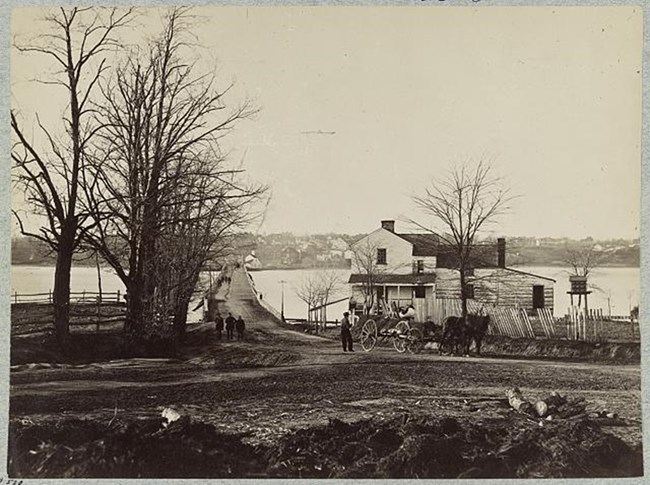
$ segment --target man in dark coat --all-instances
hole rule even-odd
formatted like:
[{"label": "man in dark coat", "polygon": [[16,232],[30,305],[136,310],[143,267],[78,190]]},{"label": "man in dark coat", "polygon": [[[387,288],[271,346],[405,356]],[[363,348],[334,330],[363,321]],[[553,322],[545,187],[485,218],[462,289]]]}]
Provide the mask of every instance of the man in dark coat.
[{"label": "man in dark coat", "polygon": [[224,327],[224,320],[218,312],[215,317],[215,327],[217,339],[220,340],[222,339],[222,335]]},{"label": "man in dark coat", "polygon": [[235,324],[236,329],[237,333],[237,339],[242,341],[244,337],[245,323],[241,315],[240,315]]},{"label": "man in dark coat", "polygon": [[225,321],[226,325],[226,329],[227,339],[230,340],[234,338],[234,335],[235,319],[229,311],[227,319]]},{"label": "man in dark coat", "polygon": [[351,326],[349,318],[349,312],[343,312],[343,318],[341,322],[341,338],[344,352],[347,351],[354,352],[353,347],[353,342],[351,332]]}]

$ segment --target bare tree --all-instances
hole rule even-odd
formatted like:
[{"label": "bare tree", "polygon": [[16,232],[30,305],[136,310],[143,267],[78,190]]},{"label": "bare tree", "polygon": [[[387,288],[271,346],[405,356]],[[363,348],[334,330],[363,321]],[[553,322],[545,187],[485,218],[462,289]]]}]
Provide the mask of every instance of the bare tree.
[{"label": "bare tree", "polygon": [[224,254],[235,231],[247,225],[256,215],[251,209],[252,204],[263,195],[266,187],[255,185],[246,185],[237,180],[236,174],[232,175],[230,184],[225,184],[216,177],[204,176],[209,170],[202,170],[200,175],[194,174],[195,180],[187,181],[186,190],[178,195],[168,209],[165,219],[176,222],[163,231],[159,247],[164,250],[157,253],[165,255],[158,259],[159,270],[155,274],[162,274],[160,269],[165,268],[164,277],[159,279],[159,285],[168,285],[166,291],[174,318],[175,335],[180,338],[184,335],[187,313],[190,301],[199,281],[200,271],[210,260],[218,258]]},{"label": "bare tree", "polygon": [[321,298],[321,284],[316,274],[311,272],[305,275],[294,289],[295,294],[307,305],[307,323],[311,324],[311,310],[317,305]]},{"label": "bare tree", "polygon": [[325,269],[318,272],[318,284],[320,288],[320,295],[318,303],[322,308],[323,324],[323,330],[325,329],[325,325],[327,321],[327,307],[330,302],[340,294],[342,282],[340,273],[330,269]]},{"label": "bare tree", "polygon": [[360,275],[361,279],[359,285],[364,301],[364,313],[369,313],[377,302],[375,302],[377,285],[377,281],[380,276],[388,273],[387,266],[378,263],[378,251],[379,247],[366,237],[355,242],[347,241],[352,255],[352,274]]},{"label": "bare tree", "polygon": [[65,349],[69,342],[69,329],[70,273],[73,255],[80,244],[80,228],[87,224],[89,218],[79,207],[81,177],[92,177],[87,173],[86,156],[98,128],[94,121],[92,104],[97,85],[108,69],[106,54],[118,45],[115,33],[132,18],[132,9],[73,8],[56,9],[46,20],[51,30],[42,34],[30,45],[17,45],[16,49],[24,53],[34,53],[54,62],[59,70],[51,78],[39,80],[44,84],[58,86],[64,91],[68,101],[62,127],[45,127],[36,113],[36,119],[45,143],[40,144],[34,136],[29,137],[19,121],[15,110],[11,114],[11,127],[16,140],[12,148],[12,158],[16,172],[15,182],[24,192],[34,212],[43,217],[42,226],[36,231],[28,230],[17,212],[13,212],[23,234],[45,242],[56,254],[56,261],[53,297],[55,332],[60,345]]},{"label": "bare tree", "polygon": [[595,244],[575,244],[570,246],[565,247],[564,263],[570,268],[569,273],[573,275],[587,277],[597,268],[605,262],[606,258],[604,253],[595,250]]},{"label": "bare tree", "polygon": [[470,270],[474,269],[477,254],[476,243],[479,232],[496,221],[508,208],[511,201],[510,190],[506,187],[503,179],[494,175],[492,165],[481,160],[475,165],[467,164],[452,170],[445,179],[433,181],[431,187],[426,189],[423,195],[413,197],[414,202],[425,214],[433,219],[431,226],[410,221],[436,235],[447,248],[449,252],[449,265],[458,271],[460,276],[460,291],[463,317],[467,317],[467,277]]},{"label": "bare tree", "polygon": [[[605,262],[606,258],[605,254],[595,250],[595,244],[579,244],[567,245],[565,248],[564,263],[569,267],[568,271],[570,275],[588,278],[593,271]],[[589,317],[587,296],[585,293],[585,316]],[[582,302],[582,295],[578,295],[578,307]],[[602,289],[590,285],[600,291]]]},{"label": "bare tree", "polygon": [[93,165],[98,175],[96,181],[85,184],[94,226],[83,234],[86,242],[101,253],[125,284],[128,296],[126,330],[130,341],[136,345],[146,339],[149,332],[159,333],[162,328],[146,328],[149,321],[168,329],[168,316],[172,314],[177,336],[182,334],[187,307],[203,264],[224,248],[223,239],[251,219],[253,202],[263,195],[265,188],[247,183],[243,178],[243,169],[229,166],[226,155],[220,150],[220,141],[238,122],[256,113],[247,102],[233,108],[226,108],[225,96],[229,88],[218,90],[214,76],[201,73],[190,59],[195,48],[184,41],[187,28],[188,9],[174,8],[167,14],[162,34],[152,43],[144,56],[135,51],[111,80],[101,85],[103,101],[95,107],[104,127],[100,134],[103,143],[93,155]]}]

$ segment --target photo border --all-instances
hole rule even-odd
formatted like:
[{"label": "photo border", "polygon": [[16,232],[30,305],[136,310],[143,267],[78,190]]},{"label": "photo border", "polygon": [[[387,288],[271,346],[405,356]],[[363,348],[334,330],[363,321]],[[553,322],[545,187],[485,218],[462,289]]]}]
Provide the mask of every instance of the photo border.
[{"label": "photo border", "polygon": [[[650,153],[648,149],[650,138],[650,103],[649,99],[650,75],[648,68],[650,57],[650,0],[629,1],[623,0],[588,0],[584,1],[548,0],[422,0],[400,1],[343,1],[339,0],[307,1],[180,1],[166,0],[132,1],[116,0],[105,2],[96,0],[74,1],[50,1],[2,0],[0,5],[0,112],[5,122],[0,124],[0,208],[0,312],[3,329],[0,333],[0,485],[6,484],[7,448],[7,434],[9,411],[10,337],[9,326],[11,283],[10,279],[11,243],[10,125],[8,121],[11,101],[9,76],[11,36],[10,30],[11,12],[14,7],[33,6],[50,6],[82,4],[86,6],[95,5],[161,7],[174,5],[219,6],[397,6],[416,6],[424,8],[468,7],[477,8],[488,8],[492,6],[511,6],[515,7],[534,6],[545,7],[588,6],[636,6],[643,10],[642,107],[640,231],[641,256],[640,281],[640,314],[650,316],[650,301],[644,297],[649,290],[650,277],[647,259],[644,255],[650,250],[650,237],[647,230],[647,224],[650,213],[650,195],[647,189],[650,172]],[[641,399],[643,422],[643,441],[644,471],[646,476],[650,475],[650,431],[649,392],[644,392],[650,385],[650,371],[648,364],[650,357],[650,326],[640,325],[641,343]],[[76,479],[64,481],[83,484],[138,483],[174,484],[179,483],[260,483],[253,479],[206,479],[202,480],[160,479],[151,480],[139,479]],[[434,480],[414,479],[402,479],[399,483],[461,483],[502,484],[504,480],[494,479],[438,479]],[[269,479],[263,483],[330,483],[335,484],[352,483],[348,480],[330,479],[313,480],[301,479]],[[633,478],[614,478],[588,479],[590,484],[633,484],[645,482],[643,477]],[[546,484],[571,483],[583,479],[526,479],[521,482]],[[22,483],[64,484],[62,479],[22,479]],[[353,483],[388,484],[395,480],[377,480],[363,479]],[[512,479],[507,483],[520,482]]]}]

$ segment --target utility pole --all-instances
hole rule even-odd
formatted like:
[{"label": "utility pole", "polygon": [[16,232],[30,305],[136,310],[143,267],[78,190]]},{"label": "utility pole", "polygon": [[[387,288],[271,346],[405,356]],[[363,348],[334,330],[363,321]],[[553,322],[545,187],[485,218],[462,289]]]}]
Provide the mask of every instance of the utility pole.
[{"label": "utility pole", "polygon": [[282,284],[281,289],[282,287],[281,294],[281,318],[283,322],[285,321],[284,308],[284,285],[286,282],[285,280],[281,280],[278,282]]},{"label": "utility pole", "polygon": [[608,312],[608,317],[611,321],[611,289],[609,289],[607,294]]}]

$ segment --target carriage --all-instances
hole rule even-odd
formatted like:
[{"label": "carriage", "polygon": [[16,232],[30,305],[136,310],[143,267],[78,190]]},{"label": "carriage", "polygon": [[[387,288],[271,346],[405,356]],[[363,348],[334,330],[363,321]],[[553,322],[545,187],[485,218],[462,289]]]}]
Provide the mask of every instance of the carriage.
[{"label": "carriage", "polygon": [[398,352],[420,353],[427,342],[440,342],[442,335],[442,330],[431,322],[415,322],[412,315],[402,315],[395,313],[383,316],[373,315],[362,315],[358,323],[358,339],[364,351],[369,352],[373,350],[377,344],[391,339],[394,349]]}]

